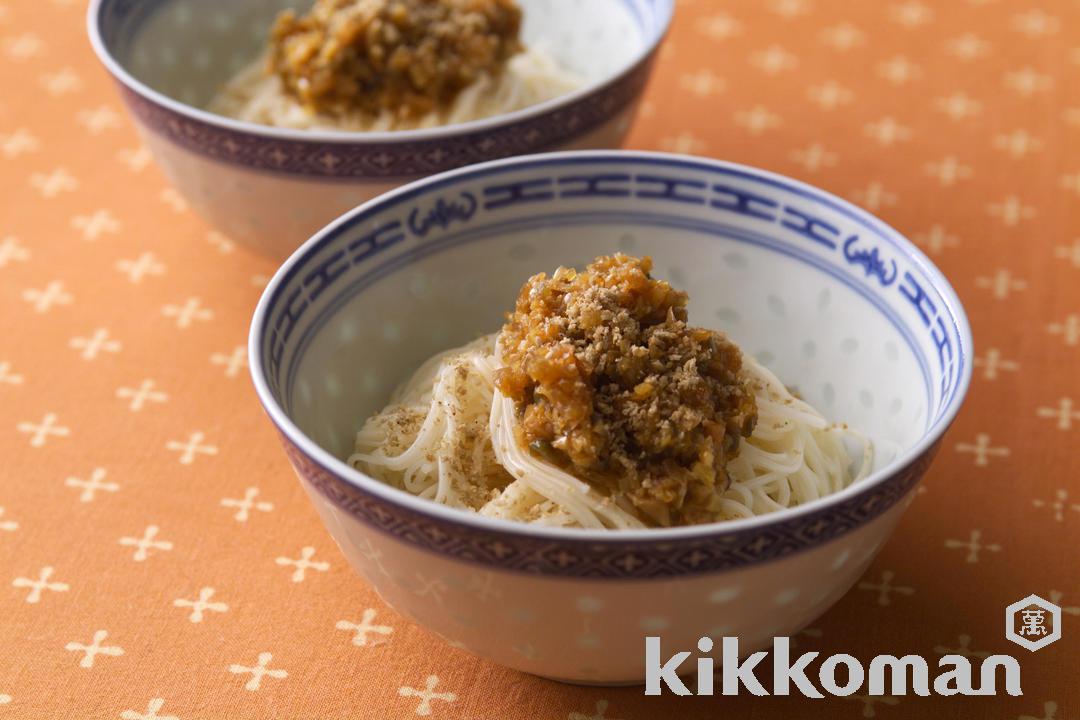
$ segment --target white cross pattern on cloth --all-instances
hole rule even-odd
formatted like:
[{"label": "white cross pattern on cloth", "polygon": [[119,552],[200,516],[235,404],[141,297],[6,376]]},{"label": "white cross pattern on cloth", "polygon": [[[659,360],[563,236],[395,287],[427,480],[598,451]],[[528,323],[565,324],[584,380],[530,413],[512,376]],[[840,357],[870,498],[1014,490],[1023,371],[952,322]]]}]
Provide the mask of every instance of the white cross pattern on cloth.
[{"label": "white cross pattern on cloth", "polygon": [[57,418],[56,413],[45,413],[40,424],[29,422],[20,422],[17,426],[17,431],[31,435],[29,443],[32,447],[39,447],[44,446],[50,436],[61,437],[66,437],[70,435],[70,429],[57,424]]},{"label": "white cross pattern on cloth", "polygon": [[[1064,259],[1070,262],[1075,268],[1080,268],[1080,238],[1076,238],[1073,242],[1071,246],[1059,246],[1055,247],[1054,254],[1056,258]],[[1077,190],[1080,191],[1080,179],[1078,179],[1077,186]],[[2,255],[0,255],[0,266],[2,266]],[[2,246],[0,246],[0,251],[2,251]]]},{"label": "white cross pattern on cloth", "polygon": [[1068,504],[1068,491],[1062,488],[1057,490],[1055,494],[1055,499],[1051,501],[1046,501],[1039,499],[1034,499],[1032,502],[1035,507],[1039,508],[1048,507],[1054,512],[1054,520],[1058,522],[1064,522],[1065,518],[1065,511],[1069,509],[1080,512],[1080,504]]},{"label": "white cross pattern on cloth", "polygon": [[185,198],[173,188],[169,187],[161,191],[159,197],[163,202],[176,212],[185,212],[188,208],[188,204]]},{"label": "white cross pattern on cloth", "polygon": [[785,19],[789,19],[801,16],[809,13],[812,7],[810,0],[772,0],[770,9],[775,14]]},{"label": "white cross pattern on cloth", "polygon": [[193,463],[197,456],[201,454],[209,456],[216,455],[219,450],[214,446],[201,444],[205,439],[205,435],[200,431],[196,431],[190,434],[187,442],[173,441],[169,441],[165,444],[167,449],[173,451],[180,452],[179,462],[184,465],[189,465]]},{"label": "white cross pattern on cloth", "polygon": [[82,86],[82,80],[73,72],[71,68],[66,67],[57,72],[45,74],[40,77],[40,82],[42,86],[50,95],[55,97],[63,95],[67,93],[79,90]]},{"label": "white cross pattern on cloth", "polygon": [[1057,421],[1056,426],[1058,430],[1067,431],[1071,429],[1073,420],[1080,420],[1080,410],[1074,410],[1074,403],[1070,397],[1061,397],[1056,408],[1046,407],[1040,407],[1036,410],[1038,417],[1053,419]]},{"label": "white cross pattern on cloth", "polygon": [[989,52],[990,44],[970,32],[957,37],[947,42],[946,47],[947,51],[962,61],[970,61],[976,59]]},{"label": "white cross pattern on cloth", "polygon": [[980,114],[982,110],[982,104],[961,92],[952,95],[944,97],[938,99],[935,104],[938,109],[953,121],[960,121]]},{"label": "white cross pattern on cloth", "polygon": [[1066,606],[1063,602],[1064,595],[1061,591],[1053,590],[1049,590],[1049,601],[1054,604],[1061,606],[1062,612],[1067,614],[1080,616],[1080,606]]},{"label": "white cross pattern on cloth", "polygon": [[1067,346],[1075,346],[1080,344],[1080,315],[1076,314],[1070,314],[1061,322],[1050,323],[1047,327],[1047,331],[1053,335],[1061,335],[1064,341]]},{"label": "white cross pattern on cloth", "polygon": [[864,133],[869,137],[885,147],[889,147],[898,142],[906,141],[911,138],[912,132],[910,128],[900,123],[894,118],[890,116],[886,116],[875,122],[867,123],[864,127]]},{"label": "white cross pattern on cloth", "polygon": [[723,40],[741,33],[742,29],[741,23],[730,15],[726,13],[721,13],[699,19],[697,26],[698,31],[714,40]]},{"label": "white cross pattern on cloth", "polygon": [[820,41],[839,51],[846,51],[864,43],[865,39],[865,34],[855,26],[847,22],[844,22],[839,25],[827,28],[821,31],[820,36]]},{"label": "white cross pattern on cloth", "polygon": [[979,559],[979,554],[981,550],[987,550],[993,552],[998,552],[1002,549],[1000,545],[992,543],[990,544],[981,544],[982,534],[980,530],[976,529],[971,531],[968,542],[947,539],[944,544],[948,549],[967,549],[968,552],[965,559],[967,563],[976,563]]},{"label": "white cross pattern on cloth", "polygon": [[169,541],[159,540],[154,539],[157,535],[159,531],[158,525],[149,525],[141,538],[126,536],[119,539],[119,544],[136,548],[132,558],[135,562],[142,562],[148,557],[151,550],[158,550],[169,551],[173,549],[173,543]]},{"label": "white cross pattern on cloth", "polygon": [[279,669],[270,669],[267,667],[272,658],[272,654],[268,652],[261,652],[258,656],[256,665],[249,667],[236,664],[229,665],[229,672],[236,674],[248,674],[252,675],[245,685],[245,689],[249,691],[257,691],[261,686],[262,678],[265,676],[278,679],[284,679],[288,674],[285,670]]},{"label": "white cross pattern on cloth", "polygon": [[752,134],[756,135],[781,124],[781,118],[760,105],[756,105],[748,111],[741,111],[736,113],[735,118],[736,123],[744,127]]},{"label": "white cross pattern on cloth", "polygon": [[1028,284],[1025,280],[1013,277],[1010,271],[1005,268],[1000,268],[991,276],[978,276],[975,281],[976,286],[985,289],[990,289],[993,297],[1000,300],[1009,298],[1013,291],[1022,291],[1028,289]]},{"label": "white cross pattern on cloth", "polygon": [[990,436],[985,433],[977,433],[974,444],[966,443],[959,443],[955,446],[956,452],[968,453],[972,453],[975,457],[974,465],[979,466],[987,466],[991,457],[1008,457],[1011,451],[1006,447],[992,447],[990,444]]},{"label": "white cross pattern on cloth", "polygon": [[204,611],[208,610],[221,613],[226,612],[229,606],[223,602],[211,602],[210,599],[215,593],[215,589],[211,587],[204,587],[200,589],[197,600],[179,599],[175,599],[173,603],[174,607],[190,607],[192,610],[188,618],[190,622],[195,623],[201,622],[204,616]]},{"label": "white cross pattern on cloth", "polygon": [[920,76],[922,71],[919,67],[903,56],[895,56],[886,61],[878,64],[878,75],[894,85],[901,85]]},{"label": "white cross pattern on cloth", "polygon": [[680,76],[680,87],[700,97],[707,97],[721,93],[726,87],[725,80],[706,68],[693,73],[687,73]]},{"label": "white cross pattern on cloth", "polygon": [[1067,174],[1061,175],[1061,186],[1067,190],[1073,190],[1080,194],[1080,172],[1077,172],[1071,175]]},{"label": "white cross pattern on cloth", "polygon": [[97,135],[107,130],[122,126],[121,117],[117,112],[107,105],[103,105],[96,108],[80,111],[76,115],[77,122],[85,128],[91,135]]},{"label": "white cross pattern on cloth", "polygon": [[118,353],[122,348],[122,344],[118,341],[110,338],[107,328],[97,328],[90,337],[73,337],[69,342],[70,347],[82,351],[79,353],[81,358],[88,361],[96,359],[101,352]]},{"label": "white cross pattern on cloth", "polygon": [[1055,34],[1061,25],[1056,17],[1049,15],[1037,8],[1027,12],[1013,16],[1011,24],[1012,29],[1021,33],[1031,39],[1038,39],[1046,35]]},{"label": "white cross pattern on cloth", "polygon": [[112,482],[101,482],[106,476],[106,471],[104,468],[96,467],[91,472],[89,480],[85,480],[75,477],[68,477],[65,481],[65,487],[83,488],[78,500],[83,503],[88,503],[94,500],[96,491],[100,490],[113,493],[117,492],[121,486]]},{"label": "white cross pattern on cloth", "polygon": [[247,488],[243,499],[237,499],[225,498],[220,501],[221,505],[227,507],[234,507],[238,509],[234,515],[234,519],[240,522],[245,522],[249,517],[249,510],[255,509],[261,512],[268,512],[272,511],[274,507],[272,503],[263,501],[254,501],[259,492],[258,488],[254,487]]},{"label": "white cross pattern on cloth", "polygon": [[959,239],[955,236],[950,234],[944,227],[939,224],[934,224],[927,232],[915,234],[913,238],[917,243],[924,246],[933,254],[941,253],[945,249],[949,247],[955,247],[959,245]]},{"label": "white cross pattern on cloth", "polygon": [[237,376],[240,370],[247,367],[247,351],[245,346],[238,345],[229,354],[219,353],[215,353],[211,355],[210,360],[211,364],[224,366],[226,376],[231,378]]},{"label": "white cross pattern on cloth", "polygon": [[1013,361],[1003,359],[1000,351],[996,348],[988,349],[984,358],[975,357],[973,362],[975,367],[984,369],[983,377],[988,380],[993,380],[997,378],[999,369],[1011,372],[1018,370],[1019,364]]},{"label": "white cross pattern on cloth", "polygon": [[310,568],[322,572],[326,572],[330,567],[328,562],[311,560],[316,550],[311,546],[306,546],[301,549],[301,557],[295,560],[282,556],[275,559],[275,563],[281,566],[294,566],[295,568],[291,576],[292,582],[297,583],[302,582],[306,576],[306,570]]},{"label": "white cross pattern on cloth", "polygon": [[207,321],[213,318],[213,311],[207,308],[202,307],[201,302],[198,297],[189,297],[182,305],[170,304],[163,306],[162,312],[165,316],[175,318],[177,327],[181,329],[188,329],[194,321]]},{"label": "white cross pattern on cloth", "polygon": [[7,39],[4,44],[6,53],[15,61],[21,61],[38,56],[44,51],[45,45],[38,36],[32,33],[24,33],[24,34]]},{"label": "white cross pattern on cloth", "polygon": [[750,63],[767,74],[772,75],[798,67],[798,58],[777,45],[772,45],[764,51],[753,53],[750,58]]},{"label": "white cross pattern on cloth", "polygon": [[850,90],[842,86],[833,80],[828,80],[824,84],[810,87],[806,92],[809,98],[824,110],[832,110],[842,105],[852,102],[854,95]]},{"label": "white cross pattern on cloth", "polygon": [[31,187],[39,191],[42,197],[48,199],[54,198],[65,192],[73,192],[79,188],[80,182],[64,168],[60,167],[48,173],[32,173],[29,182]]},{"label": "white cross pattern on cloth", "polygon": [[914,0],[892,6],[889,12],[890,19],[908,28],[913,28],[931,22],[933,18],[933,11],[929,7]]},{"label": "white cross pattern on cloth", "polygon": [[106,209],[100,209],[89,215],[75,215],[71,221],[71,227],[81,232],[85,240],[94,241],[104,234],[116,234],[121,230],[122,224]]},{"label": "white cross pattern on cloth", "polygon": [[125,274],[130,282],[137,284],[147,275],[160,275],[164,273],[165,266],[157,260],[152,252],[144,252],[136,259],[121,259],[115,264],[116,269]]},{"label": "white cross pattern on cloth", "polygon": [[1002,81],[1004,85],[1022,96],[1027,97],[1039,92],[1049,90],[1054,84],[1052,77],[1040,73],[1030,67],[1026,67],[1018,71],[1007,73]]},{"label": "white cross pattern on cloth", "polygon": [[14,236],[6,235],[0,242],[0,268],[5,267],[9,261],[24,262],[28,260],[30,256],[28,249]]},{"label": "white cross pattern on cloth", "polygon": [[951,187],[959,181],[971,178],[973,174],[972,168],[961,163],[955,156],[949,155],[938,162],[925,164],[925,169],[928,175],[937,179],[943,187]]},{"label": "white cross pattern on cloth", "polygon": [[991,653],[982,651],[975,651],[970,648],[971,638],[968,634],[960,634],[957,641],[958,647],[954,648],[939,645],[934,648],[935,652],[944,655],[960,655],[964,657],[976,659],[986,659]]},{"label": "white cross pattern on cloth", "polygon": [[570,712],[567,717],[567,720],[618,720],[615,718],[609,718],[606,714],[609,707],[609,702],[605,699],[601,699],[596,701],[595,705],[596,713],[592,715],[586,715],[582,713],[574,712]]},{"label": "white cross pattern on cloth", "polygon": [[235,243],[223,234],[216,231],[210,231],[207,235],[207,241],[219,251],[223,254],[232,253],[235,249]]},{"label": "white cross pattern on cloth", "polygon": [[419,697],[421,701],[416,707],[415,714],[421,716],[427,716],[432,714],[432,700],[438,700],[452,704],[457,698],[456,694],[449,692],[435,692],[434,688],[438,685],[439,680],[436,675],[428,675],[423,689],[419,689],[405,686],[399,688],[399,695],[403,697]]},{"label": "white cross pattern on cloth", "polygon": [[133,172],[140,172],[148,166],[152,160],[152,156],[149,151],[145,146],[140,146],[133,148],[126,148],[119,151],[116,156],[119,161],[123,163]]},{"label": "white cross pattern on cloth", "polygon": [[103,630],[97,630],[94,634],[90,645],[86,645],[73,641],[66,644],[64,649],[74,652],[81,652],[85,654],[79,663],[80,667],[87,668],[92,668],[96,655],[116,656],[120,656],[124,654],[123,648],[116,646],[103,646],[102,643],[108,635],[107,631]]},{"label": "white cross pattern on cloth", "polygon": [[150,379],[144,379],[137,388],[122,387],[117,389],[116,396],[121,399],[130,399],[128,409],[134,412],[141,410],[145,405],[146,401],[161,403],[168,401],[168,395],[162,391],[154,389],[155,382]]},{"label": "white cross pattern on cloth", "polygon": [[163,706],[165,701],[161,698],[153,698],[148,703],[147,710],[145,714],[129,709],[124,711],[120,714],[121,720],[180,720],[176,715],[158,715],[157,713]]},{"label": "white cross pattern on cloth", "polygon": [[24,153],[36,152],[40,147],[40,143],[36,137],[24,128],[20,127],[13,132],[9,134],[0,135],[0,151],[5,157],[12,158],[16,157]]},{"label": "white cross pattern on cloth", "polygon": [[887,606],[891,604],[890,598],[892,593],[911,596],[916,591],[909,587],[892,585],[892,581],[895,576],[893,572],[886,570],[881,573],[881,579],[879,583],[861,582],[857,585],[860,590],[871,591],[877,592],[877,603],[882,606]]},{"label": "white cross pattern on cloth", "polygon": [[835,166],[837,161],[837,155],[825,148],[822,144],[815,142],[804,148],[795,150],[790,153],[791,160],[799,164],[808,171],[814,172],[824,167],[828,167]]},{"label": "white cross pattern on cloth", "polygon": [[39,313],[46,313],[55,305],[70,305],[74,298],[65,290],[62,281],[50,281],[43,289],[27,289],[22,294],[22,298],[31,304],[35,311]]},{"label": "white cross pattern on cloth", "polygon": [[43,590],[48,590],[54,592],[67,592],[71,587],[66,583],[49,581],[53,574],[54,568],[50,566],[46,566],[41,569],[38,579],[34,580],[22,577],[16,578],[12,583],[13,587],[22,588],[31,588],[25,599],[25,603],[35,604],[39,602],[41,598]]},{"label": "white cross pattern on cloth", "polygon": [[889,191],[878,181],[872,182],[863,189],[853,191],[852,196],[856,201],[872,211],[876,211],[886,205],[895,205],[897,201],[897,196]]},{"label": "white cross pattern on cloth", "polygon": [[1011,195],[1004,198],[999,202],[988,204],[987,209],[992,216],[1000,218],[1006,226],[1013,227],[1019,225],[1021,221],[1034,218],[1037,213],[1034,207],[1026,205],[1016,196]]},{"label": "white cross pattern on cloth", "polygon": [[[0,531],[12,532],[18,529],[19,523],[13,520],[0,520]],[[5,517],[6,510],[4,507],[0,507],[0,518]]]},{"label": "white cross pattern on cloth", "polygon": [[1058,706],[1055,701],[1045,701],[1043,705],[1043,715],[1040,719],[1026,714],[1018,717],[1018,720],[1057,720],[1057,712]]},{"label": "white cross pattern on cloth", "polygon": [[372,624],[376,614],[376,610],[369,608],[363,611],[360,623],[355,623],[345,620],[338,620],[335,626],[338,630],[355,631],[351,642],[358,647],[379,645],[385,642],[389,639],[376,640],[369,642],[368,635],[372,633],[387,636],[393,632],[393,628],[389,626]]},{"label": "white cross pattern on cloth", "polygon": [[874,705],[880,703],[880,704],[893,706],[899,704],[899,699],[891,696],[873,696],[855,694],[846,696],[845,699],[859,700],[864,704],[862,715],[865,718],[872,718],[876,717],[876,712]]},{"label": "white cross pattern on cloth", "polygon": [[686,130],[676,135],[672,136],[666,136],[660,139],[659,146],[666,151],[685,154],[691,154],[704,152],[707,146],[701,139]]},{"label": "white cross pattern on cloth", "polygon": [[1005,152],[1015,159],[1023,159],[1027,154],[1040,151],[1043,147],[1043,141],[1032,136],[1025,129],[1017,129],[1010,133],[996,135],[994,141],[994,147]]}]

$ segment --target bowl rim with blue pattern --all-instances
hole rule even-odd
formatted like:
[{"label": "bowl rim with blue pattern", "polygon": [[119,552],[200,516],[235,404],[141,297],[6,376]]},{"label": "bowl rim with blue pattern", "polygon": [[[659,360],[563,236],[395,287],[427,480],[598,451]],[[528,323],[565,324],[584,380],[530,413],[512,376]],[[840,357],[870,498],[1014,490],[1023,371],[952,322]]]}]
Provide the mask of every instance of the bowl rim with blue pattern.
[{"label": "bowl rim with blue pattern", "polygon": [[[339,218],[303,244],[280,268],[267,285],[255,311],[249,337],[250,369],[259,399],[282,437],[285,449],[299,474],[332,502],[368,524],[436,552],[512,570],[574,576],[633,578],[685,575],[749,565],[814,547],[869,522],[903,499],[923,475],[965,398],[972,376],[972,335],[964,309],[949,282],[925,254],[906,238],[872,214],[828,192],[775,173],[725,161],[662,153],[616,150],[551,153],[497,160],[454,170],[410,183],[368,202]],[[950,337],[955,341],[956,364],[949,395],[943,393],[936,416],[913,446],[865,479],[838,492],[801,506],[751,518],[682,527],[616,531],[545,527],[481,516],[419,498],[366,476],[315,443],[289,417],[272,390],[266,343],[273,329],[272,309],[287,285],[323,247],[339,235],[396,206],[479,177],[563,165],[587,166],[620,163],[699,170],[748,178],[789,191],[849,216],[890,242],[892,250],[929,279],[934,296],[945,303],[938,311],[948,317]],[[569,549],[574,560],[568,568],[555,555]],[[615,566],[628,557],[626,568]],[[688,550],[700,555],[687,559]]]},{"label": "bowl rim with blue pattern", "polygon": [[[125,102],[141,122],[186,148],[214,158],[264,170],[328,177],[404,177],[440,171],[491,158],[548,150],[587,134],[633,103],[640,96],[662,42],[670,28],[676,0],[622,0],[641,28],[642,41],[631,59],[619,71],[603,79],[591,81],[571,92],[521,109],[478,120],[418,129],[373,132],[295,129],[270,126],[222,116],[177,100],[147,85],[132,75],[112,50],[120,38],[136,34],[142,21],[154,10],[176,0],[91,0],[87,13],[87,33],[96,56],[120,85]],[[347,158],[323,168],[316,162],[297,162],[289,158],[347,152],[352,147],[366,160],[360,166]],[[424,156],[412,173],[396,165],[379,166],[378,157],[382,152]],[[273,147],[281,154],[277,160],[266,148]],[[448,153],[445,144],[452,141],[455,147]]]}]

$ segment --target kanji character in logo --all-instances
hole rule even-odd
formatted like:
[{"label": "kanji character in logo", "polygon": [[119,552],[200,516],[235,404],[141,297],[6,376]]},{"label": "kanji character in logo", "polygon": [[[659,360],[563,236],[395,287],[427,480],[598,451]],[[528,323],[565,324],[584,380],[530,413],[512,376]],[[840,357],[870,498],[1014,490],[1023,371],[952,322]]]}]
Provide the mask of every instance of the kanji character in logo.
[{"label": "kanji character in logo", "polygon": [[1022,626],[1019,632],[1024,636],[1043,636],[1047,634],[1047,629],[1045,625],[1045,609],[1038,609],[1031,608],[1022,610]]}]

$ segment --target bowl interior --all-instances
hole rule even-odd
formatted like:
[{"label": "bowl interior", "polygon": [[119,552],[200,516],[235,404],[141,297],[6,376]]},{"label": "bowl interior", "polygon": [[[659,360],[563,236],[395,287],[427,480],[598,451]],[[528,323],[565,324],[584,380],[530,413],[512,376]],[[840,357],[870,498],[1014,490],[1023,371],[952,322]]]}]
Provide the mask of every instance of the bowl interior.
[{"label": "bowl interior", "polygon": [[[166,96],[197,107],[204,107],[228,80],[263,52],[270,27],[278,12],[284,9],[305,10],[312,0],[103,0],[98,17],[105,46],[113,57],[138,80]],[[543,47],[565,68],[584,78],[589,85],[602,82],[629,66],[663,30],[662,3],[648,0],[518,0],[524,11],[523,38],[528,45]]]},{"label": "bowl interior", "polygon": [[562,265],[582,266],[597,255],[619,251],[654,257],[656,273],[689,293],[691,322],[726,332],[832,420],[846,422],[873,438],[878,446],[877,469],[888,464],[950,418],[962,396],[970,341],[962,310],[944,279],[915,248],[871,216],[825,194],[773,175],[736,166],[642,153],[590,153],[537,156],[475,166],[411,186],[375,201],[324,231],[299,251],[268,288],[253,330],[259,368],[275,401],[302,432],[339,459],[350,454],[355,431],[428,356],[497,329],[526,277]]}]

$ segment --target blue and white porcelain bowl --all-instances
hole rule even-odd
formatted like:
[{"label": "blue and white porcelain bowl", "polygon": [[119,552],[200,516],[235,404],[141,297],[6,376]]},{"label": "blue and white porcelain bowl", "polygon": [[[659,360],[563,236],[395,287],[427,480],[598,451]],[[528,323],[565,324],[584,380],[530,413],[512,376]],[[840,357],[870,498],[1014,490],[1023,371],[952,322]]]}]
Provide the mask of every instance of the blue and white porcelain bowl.
[{"label": "blue and white porcelain bowl", "polygon": [[480,161],[544,151],[621,146],[660,43],[670,23],[675,0],[518,0],[524,11],[523,38],[527,44],[541,44],[562,67],[585,79],[585,86],[562,97],[488,119],[431,129],[372,133],[286,130],[233,120],[203,110],[222,86],[263,51],[270,26],[280,9],[308,7],[310,0],[91,0],[88,15],[89,36],[99,58],[120,85],[122,96],[146,143],[172,183],[204,218],[229,236],[282,259],[319,228],[356,205],[411,180]]},{"label": "blue and white porcelain bowl", "polygon": [[[879,219],[825,192],[765,171],[716,161],[641,152],[594,151],[513,158],[452,171],[408,185],[357,208],[312,237],[273,276],[257,308],[250,335],[250,363],[257,392],[319,514],[350,562],[396,610],[478,655],[538,675],[587,683],[629,683],[643,678],[643,636],[662,635],[664,648],[693,650],[701,635],[740,636],[743,649],[767,644],[774,635],[793,635],[837,601],[861,575],[892,532],[966,394],[971,374],[971,334],[963,309],[945,278],[918,249]],[[723,330],[833,420],[847,422],[875,439],[879,453],[872,476],[834,495],[778,514],[705,526],[635,531],[545,529],[482,517],[431,503],[378,483],[345,464],[356,430],[428,356],[497,329],[527,276],[616,251],[653,256],[656,273],[689,292],[692,323]]]}]

